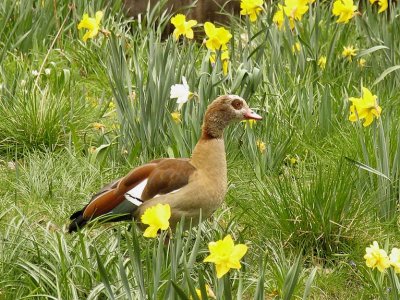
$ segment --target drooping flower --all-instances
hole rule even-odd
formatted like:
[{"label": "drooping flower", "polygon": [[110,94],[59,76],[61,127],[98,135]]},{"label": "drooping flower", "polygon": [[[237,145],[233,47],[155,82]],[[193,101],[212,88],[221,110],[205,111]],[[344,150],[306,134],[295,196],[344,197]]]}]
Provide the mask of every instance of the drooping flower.
[{"label": "drooping flower", "polygon": [[169,228],[169,220],[171,216],[171,209],[169,204],[160,204],[147,208],[144,213],[141,217],[141,222],[149,226],[145,231],[143,235],[145,237],[155,238],[157,235],[158,230],[165,230]]},{"label": "drooping flower", "polygon": [[241,269],[240,259],[244,256],[247,251],[248,247],[243,244],[234,245],[231,235],[227,235],[224,239],[214,242],[210,242],[208,246],[209,247],[210,255],[204,259],[204,262],[210,262],[216,264],[217,278],[221,278],[223,276],[232,268],[237,269]]},{"label": "drooping flower", "polygon": [[358,61],[358,65],[361,69],[365,67],[366,64],[366,60],[364,58],[360,58]]},{"label": "drooping flower", "polygon": [[173,99],[173,98],[177,98],[178,109],[182,109],[181,108],[185,102],[186,103],[193,95],[193,94],[190,90],[186,79],[183,75],[182,78],[182,84],[176,84],[171,86],[170,94],[170,98]]},{"label": "drooping flower", "polygon": [[186,16],[182,14],[178,14],[171,18],[171,22],[175,27],[173,34],[174,39],[177,40],[181,35],[184,36],[189,39],[193,39],[194,35],[192,27],[196,25],[198,21],[194,20],[190,20],[186,21]]},{"label": "drooping flower", "polygon": [[230,40],[232,37],[231,33],[223,27],[217,27],[213,24],[210,22],[205,22],[204,26],[205,32],[208,38],[205,43],[207,48],[212,51],[221,50],[219,49],[226,50],[227,48],[227,44]]},{"label": "drooping flower", "polygon": [[390,264],[389,258],[385,250],[384,249],[380,249],[378,243],[374,240],[373,244],[366,248],[366,255],[365,253],[364,258],[366,261],[366,265],[370,268],[374,269],[375,267],[381,272],[382,272],[387,268],[389,268]]},{"label": "drooping flower", "polygon": [[285,15],[294,20],[298,20],[299,21],[301,20],[303,15],[308,11],[309,7],[308,2],[309,4],[309,0],[285,0],[284,4],[285,4],[283,8]]},{"label": "drooping flower", "polygon": [[[220,58],[222,62],[223,75],[227,75],[228,71],[229,61],[229,51],[226,50],[225,52],[224,50],[220,56]],[[212,53],[210,56],[210,61],[212,65],[215,65],[217,56],[215,53]]]},{"label": "drooping flower", "polygon": [[380,6],[380,10],[379,8],[378,13],[381,13],[385,11],[386,9],[387,11],[388,5],[388,0],[370,0],[370,3],[373,4],[376,2],[378,2],[378,5]]},{"label": "drooping flower", "polygon": [[258,150],[259,148],[260,153],[264,153],[266,149],[266,145],[265,142],[261,141],[262,140],[257,140],[256,143]]},{"label": "drooping flower", "polygon": [[337,16],[339,17],[337,21],[335,22],[340,23],[348,23],[350,19],[354,17],[357,7],[358,6],[354,5],[353,0],[336,0],[333,5],[332,11],[333,15]]},{"label": "drooping flower", "polygon": [[366,127],[370,125],[373,122],[374,118],[379,118],[382,110],[380,106],[377,103],[377,96],[372,94],[370,90],[364,87],[362,89],[362,97],[358,98],[350,97],[349,100],[353,103],[350,107],[350,113],[349,120],[353,122],[358,120],[365,119],[363,126]]},{"label": "drooping flower", "polygon": [[400,249],[396,248],[393,248],[389,256],[390,262],[390,263],[394,268],[395,273],[400,273]]},{"label": "drooping flower", "polygon": [[181,122],[181,113],[180,113],[177,111],[173,112],[172,111],[171,116],[172,118],[175,123],[178,124]]},{"label": "drooping flower", "polygon": [[357,55],[357,53],[358,49],[357,49],[352,46],[346,46],[348,47],[343,47],[342,56],[350,61],[352,61],[352,58]]},{"label": "drooping flower", "polygon": [[241,8],[240,14],[243,15],[249,15],[250,19],[251,22],[255,22],[257,19],[258,15],[262,10],[263,0],[241,0],[240,8]]},{"label": "drooping flower", "polygon": [[87,39],[92,38],[93,38],[98,34],[100,26],[100,23],[103,17],[103,12],[101,11],[97,11],[95,15],[95,18],[89,17],[89,15],[88,14],[84,14],[82,19],[80,23],[78,24],[78,28],[79,30],[83,28],[88,30],[83,37],[82,40],[86,42]]},{"label": "drooping flower", "polygon": [[327,58],[326,56],[321,56],[318,61],[318,66],[323,70],[324,70],[326,66]]}]

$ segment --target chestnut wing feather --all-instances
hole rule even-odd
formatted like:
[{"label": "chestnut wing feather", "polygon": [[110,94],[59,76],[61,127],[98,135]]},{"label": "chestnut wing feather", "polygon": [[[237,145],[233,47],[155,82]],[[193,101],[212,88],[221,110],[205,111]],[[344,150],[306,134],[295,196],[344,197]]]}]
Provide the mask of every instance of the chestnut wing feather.
[{"label": "chestnut wing feather", "polygon": [[190,163],[188,159],[168,159],[159,163],[157,167],[150,175],[146,186],[142,194],[142,200],[145,201],[154,197],[157,195],[167,194],[171,192],[179,189],[188,184],[190,176],[196,171],[196,168]]},{"label": "chestnut wing feather", "polygon": [[111,188],[99,193],[93,197],[91,201],[86,207],[83,212],[84,219],[90,219],[104,214],[109,212],[118,205],[125,199],[124,194],[131,189],[137,185],[149,176],[156,167],[158,165],[154,163],[150,163],[136,168],[129,173],[124,177],[117,181]]}]

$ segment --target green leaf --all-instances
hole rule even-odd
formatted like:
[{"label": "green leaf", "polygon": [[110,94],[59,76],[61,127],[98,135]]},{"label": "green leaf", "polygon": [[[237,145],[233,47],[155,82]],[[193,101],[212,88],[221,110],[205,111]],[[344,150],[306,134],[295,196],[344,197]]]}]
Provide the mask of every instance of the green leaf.
[{"label": "green leaf", "polygon": [[95,250],[96,258],[98,266],[101,279],[107,291],[110,298],[110,299],[114,300],[115,299],[114,294],[110,285],[107,273],[102,261],[96,249]]},{"label": "green leaf", "polygon": [[383,72],[382,73],[375,81],[372,86],[374,86],[380,82],[389,74],[399,69],[400,69],[400,65],[395,65],[397,66],[393,66],[388,68]]},{"label": "green leaf", "polygon": [[354,160],[348,157],[345,157],[345,159],[346,159],[357,166],[358,167],[362,169],[372,173],[380,176],[390,181],[391,181],[389,177],[386,176],[386,175],[379,171],[371,167],[360,162]]},{"label": "green leaf", "polygon": [[384,49],[390,49],[386,46],[382,45],[378,45],[378,46],[371,47],[371,48],[360,51],[356,57],[358,58],[362,57],[379,50]]}]

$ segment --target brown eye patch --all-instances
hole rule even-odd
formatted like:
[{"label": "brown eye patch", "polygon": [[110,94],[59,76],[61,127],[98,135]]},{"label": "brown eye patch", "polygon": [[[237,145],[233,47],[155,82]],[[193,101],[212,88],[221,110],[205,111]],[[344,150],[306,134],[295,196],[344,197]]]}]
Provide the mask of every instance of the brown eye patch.
[{"label": "brown eye patch", "polygon": [[237,111],[238,110],[242,109],[243,105],[243,102],[241,100],[237,99],[233,100],[231,104],[233,108],[234,107]]}]

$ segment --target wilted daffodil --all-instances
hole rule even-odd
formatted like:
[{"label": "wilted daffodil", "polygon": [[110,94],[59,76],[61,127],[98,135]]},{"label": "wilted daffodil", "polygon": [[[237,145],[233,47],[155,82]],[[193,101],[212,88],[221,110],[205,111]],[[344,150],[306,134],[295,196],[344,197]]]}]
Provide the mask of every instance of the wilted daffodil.
[{"label": "wilted daffodil", "polygon": [[380,6],[380,10],[379,8],[378,13],[381,13],[385,11],[386,9],[387,11],[388,5],[388,0],[369,0],[371,4],[375,4],[373,3],[378,2],[378,5]]},{"label": "wilted daffodil", "polygon": [[354,5],[353,0],[336,0],[333,5],[332,11],[333,15],[337,16],[339,17],[337,21],[337,23],[348,23],[350,19],[354,16],[357,9],[357,5]]},{"label": "wilted daffodil", "polygon": [[100,23],[103,17],[103,12],[101,11],[97,11],[95,15],[95,18],[89,17],[89,15],[88,14],[84,14],[82,19],[80,23],[78,25],[78,29],[88,29],[88,30],[83,37],[82,40],[86,42],[86,40],[90,38],[94,38],[98,33],[100,28]]},{"label": "wilted daffodil", "polygon": [[171,216],[171,209],[169,204],[160,204],[147,208],[144,213],[141,217],[141,222],[149,226],[144,233],[144,237],[148,237],[153,238],[157,236],[158,230],[165,230],[169,228],[169,220]]},{"label": "wilted daffodil", "polygon": [[220,278],[228,272],[232,268],[237,269],[241,269],[240,259],[244,256],[247,251],[248,247],[243,244],[234,245],[231,235],[227,235],[224,239],[216,242],[210,242],[208,246],[209,247],[210,255],[204,259],[204,262],[210,262],[216,264],[217,278]]},{"label": "wilted daffodil", "polygon": [[321,56],[318,61],[318,66],[323,70],[324,70],[326,66],[327,58],[326,56]]},{"label": "wilted daffodil", "polygon": [[177,98],[178,109],[181,109],[184,103],[186,103],[193,95],[193,94],[190,90],[186,79],[183,75],[182,78],[182,84],[176,84],[172,86],[171,85],[170,95],[170,99]]},{"label": "wilted daffodil", "polygon": [[358,49],[357,49],[352,46],[346,46],[348,47],[343,47],[342,56],[350,61],[352,61],[352,58],[357,55],[357,53]]},{"label": "wilted daffodil", "polygon": [[204,25],[205,32],[208,38],[205,42],[207,48],[212,51],[221,50],[219,49],[225,50],[227,49],[227,45],[226,45],[230,40],[232,37],[231,33],[223,27],[217,27],[213,24],[210,22],[206,22]]},{"label": "wilted daffodil", "polygon": [[285,4],[283,8],[285,15],[292,19],[300,21],[301,20],[303,15],[308,11],[309,7],[309,0],[285,0],[284,4]]},{"label": "wilted daffodil", "polygon": [[186,21],[186,16],[182,14],[178,14],[171,18],[171,23],[175,26],[175,30],[173,32],[173,36],[175,40],[179,40],[178,39],[181,35],[184,36],[189,39],[193,39],[194,35],[192,28],[194,26],[197,24],[197,20],[192,20]]},{"label": "wilted daffodil", "polygon": [[243,15],[249,15],[250,19],[251,22],[255,22],[257,19],[258,15],[262,10],[263,0],[241,0],[240,8],[241,8],[240,14]]},{"label": "wilted daffodil", "polygon": [[177,111],[173,112],[172,111],[171,116],[173,121],[177,124],[179,124],[181,121],[181,113],[180,113]]},{"label": "wilted daffodil", "polygon": [[382,110],[380,106],[377,103],[377,96],[372,94],[370,90],[364,87],[362,89],[362,97],[358,98],[350,97],[349,100],[353,103],[350,107],[350,113],[349,120],[353,122],[358,120],[365,119],[365,121],[363,124],[364,127],[369,126],[373,122],[374,118],[379,118]]},{"label": "wilted daffodil", "polygon": [[364,258],[366,261],[366,265],[370,268],[374,269],[375,267],[381,272],[382,272],[387,268],[389,268],[390,264],[389,258],[385,250],[384,249],[380,249],[378,243],[374,240],[373,244],[366,248],[366,255],[365,253]]},{"label": "wilted daffodil", "polygon": [[389,256],[390,263],[394,268],[395,273],[400,273],[400,249],[396,248],[393,248]]}]

